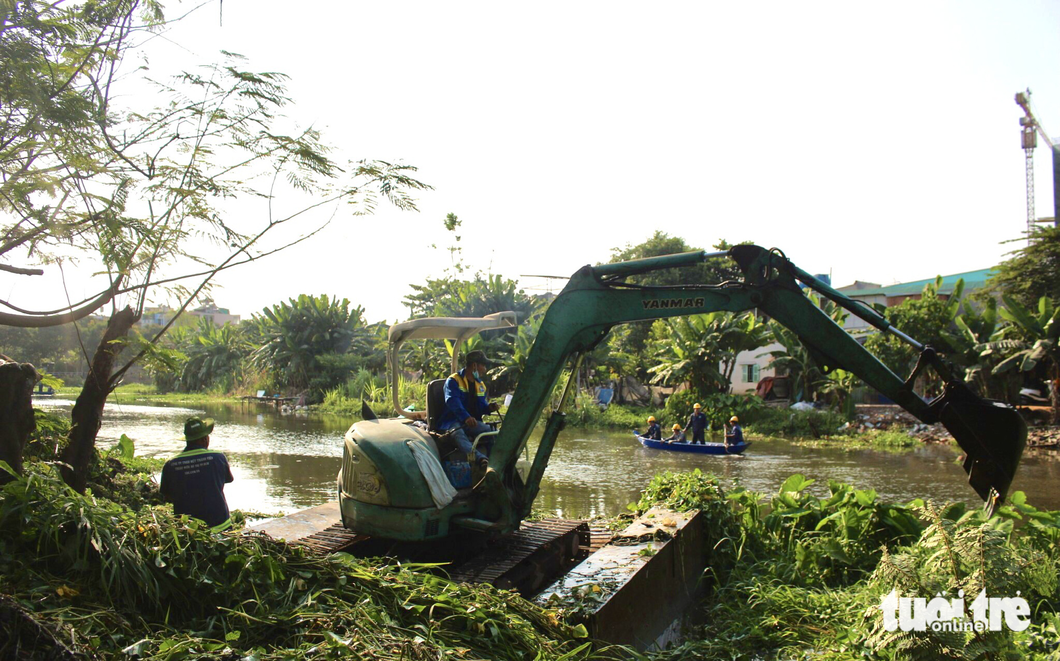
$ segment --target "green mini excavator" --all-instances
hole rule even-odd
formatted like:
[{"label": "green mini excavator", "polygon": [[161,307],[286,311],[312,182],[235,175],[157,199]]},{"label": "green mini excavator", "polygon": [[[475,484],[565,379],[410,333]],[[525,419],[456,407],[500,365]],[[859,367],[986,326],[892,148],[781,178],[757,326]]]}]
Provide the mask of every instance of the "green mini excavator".
[{"label": "green mini excavator", "polygon": [[[401,418],[358,421],[347,431],[338,485],[342,522],[349,529],[372,536],[405,541],[439,540],[459,531],[505,533],[515,530],[531,510],[545,468],[564,423],[564,407],[572,395],[573,383],[568,380],[558,405],[548,418],[531,463],[519,458],[564,369],[576,374],[581,358],[599,344],[616,324],[717,311],[739,312],[754,309],[794,331],[824,371],[841,368],[851,372],[925,423],[942,422],[967,455],[963,465],[972,487],[992,512],[1006,497],[1026,443],[1027,427],[1018,413],[1005,403],[980,398],[955,376],[930,346],[924,346],[895,328],[873,309],[843,295],[791,263],[779,250],[741,244],[719,254],[698,251],[581,268],[551,304],[544,317],[502,424],[495,435],[488,472],[472,487],[457,489],[437,484],[439,460],[447,451],[446,436],[432,428],[443,406],[441,381],[429,383],[425,411],[410,412],[400,407],[394,382],[394,404]],[[919,361],[904,381],[874,357],[808,298],[799,283],[885,332],[893,334],[919,351]],[[406,339],[443,337],[461,341],[483,330],[514,325],[514,312],[477,319],[416,320],[391,327],[389,360],[392,374],[397,375],[397,349]],[[735,260],[743,279],[712,285],[644,286],[629,281],[630,277],[664,269],[687,267],[722,256]],[[913,382],[924,369],[933,369],[945,383],[942,395],[928,401],[913,392]]]}]

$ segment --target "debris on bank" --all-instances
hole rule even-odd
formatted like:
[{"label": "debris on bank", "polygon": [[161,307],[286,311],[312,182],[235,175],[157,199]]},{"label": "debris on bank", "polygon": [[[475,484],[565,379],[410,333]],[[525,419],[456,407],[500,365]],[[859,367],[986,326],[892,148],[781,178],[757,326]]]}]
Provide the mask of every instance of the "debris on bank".
[{"label": "debris on bank", "polygon": [[911,414],[897,407],[872,407],[870,411],[857,413],[854,421],[844,425],[843,430],[858,433],[864,433],[875,430],[882,431],[902,431],[924,443],[949,443],[953,441],[953,437],[941,423],[927,424],[921,422]]},{"label": "debris on bank", "polygon": [[[845,424],[842,430],[857,433],[864,433],[872,430],[891,431],[902,431],[924,443],[951,443],[955,439],[941,423],[927,424],[921,422],[909,413],[895,406],[859,406],[854,422]],[[1060,448],[1060,426],[1035,425],[1031,423],[1028,427],[1027,447],[1043,449]]]}]

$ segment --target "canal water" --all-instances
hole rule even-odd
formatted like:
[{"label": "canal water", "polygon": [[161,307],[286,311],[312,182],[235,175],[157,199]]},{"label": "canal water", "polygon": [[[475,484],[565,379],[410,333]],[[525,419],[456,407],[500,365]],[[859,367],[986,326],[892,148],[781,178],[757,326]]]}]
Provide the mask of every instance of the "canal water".
[{"label": "canal water", "polygon": [[[918,497],[942,502],[961,501],[977,506],[980,502],[967,483],[953,448],[932,445],[901,453],[802,447],[787,442],[756,440],[744,456],[706,456],[644,449],[630,434],[572,429],[562,432],[543,479],[535,509],[551,515],[569,518],[605,517],[623,513],[657,472],[701,470],[719,475],[726,484],[736,483],[753,490],[772,494],[788,476],[797,472],[819,481],[810,489],[824,496],[829,479],[876,490],[881,499],[903,502]],[[235,479],[225,490],[230,507],[271,514],[286,513],[320,504],[336,497],[336,479],[342,453],[342,438],[350,423],[335,416],[294,414],[282,415],[266,404],[210,405],[195,408],[107,404],[100,440],[104,447],[125,433],[135,441],[137,456],[168,457],[183,449],[182,431],[185,418],[195,415],[212,417],[217,421],[210,445],[228,455]],[[1041,453],[1024,457],[1013,488],[1026,491],[1032,505],[1060,510],[1060,456]],[[69,408],[73,402],[60,400],[39,400],[36,406]]]}]

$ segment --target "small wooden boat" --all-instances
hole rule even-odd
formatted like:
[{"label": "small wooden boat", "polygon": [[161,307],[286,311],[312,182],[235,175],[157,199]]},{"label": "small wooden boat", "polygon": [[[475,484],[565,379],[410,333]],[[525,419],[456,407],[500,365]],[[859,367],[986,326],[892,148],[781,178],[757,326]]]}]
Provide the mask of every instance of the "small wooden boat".
[{"label": "small wooden boat", "polygon": [[55,390],[50,386],[46,385],[42,383],[37,383],[35,389],[32,394],[32,396],[37,397],[51,397],[55,396]]},{"label": "small wooden boat", "polygon": [[725,455],[729,454],[736,455],[743,453],[752,443],[746,441],[732,446],[722,443],[709,442],[705,444],[695,444],[687,442],[676,442],[656,441],[642,436],[634,430],[634,435],[645,448],[670,451],[719,455]]}]

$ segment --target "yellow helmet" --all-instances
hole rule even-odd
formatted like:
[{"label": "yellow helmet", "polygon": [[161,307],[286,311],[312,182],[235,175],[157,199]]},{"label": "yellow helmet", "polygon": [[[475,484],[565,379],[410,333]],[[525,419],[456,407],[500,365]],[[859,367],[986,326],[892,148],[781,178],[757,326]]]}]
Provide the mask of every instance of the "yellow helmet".
[{"label": "yellow helmet", "polygon": [[738,423],[739,421],[737,416],[732,416],[729,421],[731,423]]},{"label": "yellow helmet", "polygon": [[675,423],[672,428],[673,431],[679,431],[681,430],[681,426],[680,425]]},{"label": "yellow helmet", "polygon": [[656,422],[656,418],[653,416],[649,416],[647,419],[648,422]]},{"label": "yellow helmet", "polygon": [[695,403],[693,407],[695,409],[700,409],[702,408],[700,404],[699,403]]}]

